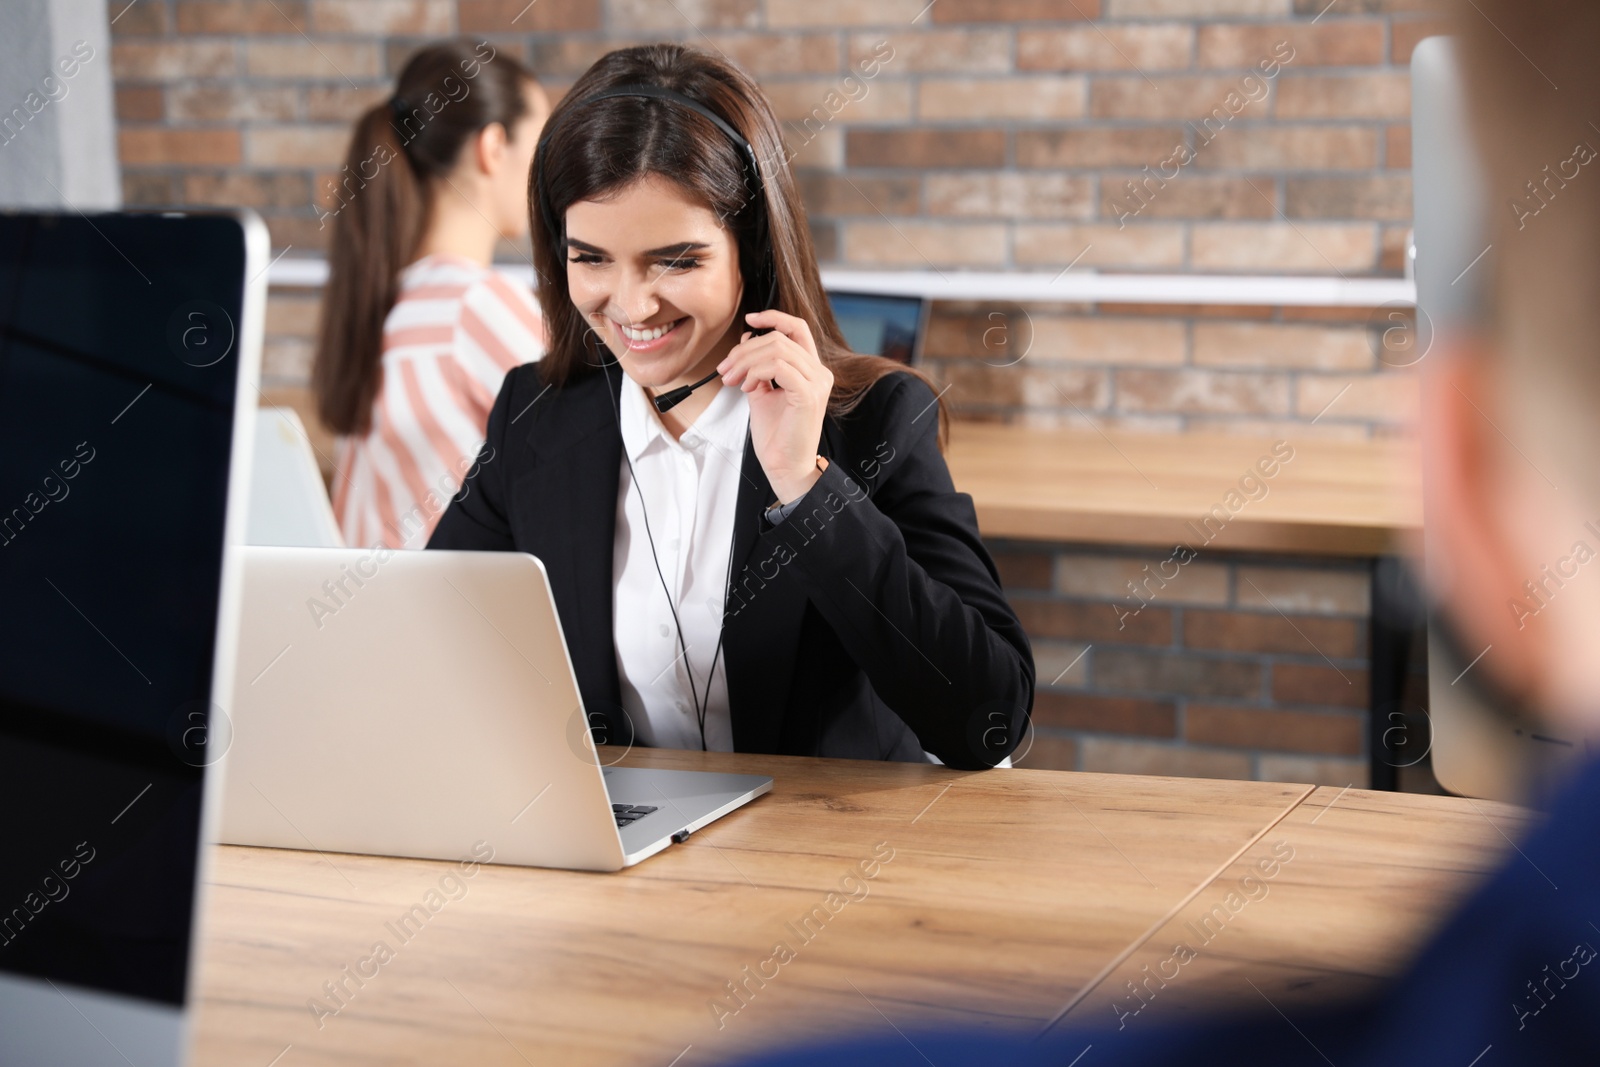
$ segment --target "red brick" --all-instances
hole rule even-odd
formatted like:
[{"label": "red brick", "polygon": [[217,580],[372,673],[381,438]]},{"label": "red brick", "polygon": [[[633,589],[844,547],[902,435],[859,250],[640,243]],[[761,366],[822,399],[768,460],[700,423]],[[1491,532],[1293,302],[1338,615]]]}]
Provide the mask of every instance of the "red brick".
[{"label": "red brick", "polygon": [[[1351,759],[1320,759],[1301,756],[1264,754],[1260,755],[1258,780],[1265,781],[1302,783],[1337,787],[1369,788],[1370,766],[1366,761]],[[1416,772],[1427,768],[1401,768],[1401,791],[1410,792],[1418,791],[1408,779],[1408,771]],[[1442,793],[1435,782],[1431,792]]]},{"label": "red brick", "polygon": [[291,85],[268,86],[233,83],[179,84],[167,89],[168,107],[171,120],[177,123],[200,122],[293,121],[298,118],[298,88]]},{"label": "red brick", "polygon": [[530,6],[525,0],[458,0],[459,31],[463,33],[522,33],[594,30],[601,29],[600,0],[540,0]]},{"label": "red brick", "polygon": [[1285,214],[1291,218],[1409,220],[1412,215],[1412,187],[1409,175],[1371,175],[1367,176],[1346,176],[1290,177],[1286,180]]},{"label": "red brick", "polygon": [[1365,716],[1334,713],[1319,713],[1190,703],[1185,710],[1185,739],[1195,743],[1251,749],[1263,749],[1333,755],[1358,755],[1364,750]]},{"label": "red brick", "polygon": [[262,173],[234,170],[216,173],[192,172],[183,175],[184,202],[194,204],[239,205],[261,208],[304,208],[312,202],[311,180],[304,173]]},{"label": "red brick", "polygon": [[1174,318],[1179,319],[1204,318],[1256,319],[1271,319],[1275,312],[1275,308],[1259,305],[1158,304],[1102,302],[1095,309],[1104,315],[1131,315]]},{"label": "red brick", "polygon": [[1257,699],[1262,691],[1262,671],[1259,663],[1243,660],[1139,649],[1110,648],[1095,650],[1092,671],[1095,688],[1121,692],[1216,698]]},{"label": "red brick", "polygon": [[1103,410],[1109,399],[1109,382],[1105,371],[1033,362],[1029,360],[1012,365],[998,365],[993,362],[946,361],[941,370],[950,387],[945,397],[950,403],[1033,408],[1056,410],[1073,405],[1085,410]]},{"label": "red brick", "polygon": [[[836,74],[839,69],[839,38],[834,32],[734,33],[712,31],[700,40],[710,48],[717,49],[753,75],[765,79],[776,76],[807,74]],[[564,68],[579,74],[603,53],[619,46],[609,37],[603,41],[560,40],[536,42],[536,47],[547,44],[552,48],[570,44],[592,53],[586,62]],[[536,50],[534,58],[543,64],[543,52]],[[852,67],[852,73],[861,78],[860,67]],[[882,35],[869,35],[874,42]]]},{"label": "red brick", "polygon": [[1051,587],[1054,556],[1048,551],[990,550],[999,571],[1003,588],[1048,591]]},{"label": "red brick", "polygon": [[365,35],[443,35],[453,32],[455,5],[453,0],[313,0],[311,11],[314,30],[318,33],[357,33]]},{"label": "red brick", "polygon": [[1271,699],[1274,703],[1366,708],[1370,700],[1368,672],[1364,669],[1313,664],[1298,664],[1277,662],[1272,665]]},{"label": "red brick", "polygon": [[918,116],[925,121],[995,119],[1016,120],[1058,120],[1079,118],[1084,114],[1087,97],[1087,81],[1080,77],[1052,75],[1022,78],[923,78],[919,85],[917,99]]},{"label": "red brick", "polygon": [[381,73],[380,52],[377,41],[324,41],[316,43],[298,38],[293,40],[249,41],[245,43],[247,73],[253,77],[303,80],[313,79],[342,81],[376,77]]},{"label": "red brick", "polygon": [[180,130],[153,128],[119,130],[118,141],[119,161],[124,166],[189,165],[227,166],[239,164],[241,157],[240,134],[235,130]]},{"label": "red brick", "polygon": [[[1214,128],[1265,117],[1271,113],[1272,96],[1276,91],[1273,82],[1262,82],[1259,88],[1242,87],[1238,77],[1221,75],[1147,77],[1094,77],[1091,90],[1090,114],[1096,118],[1213,120]],[[1255,99],[1245,93],[1249,88]]]},{"label": "red brick", "polygon": [[1184,644],[1193,648],[1245,652],[1314,655],[1320,653],[1336,659],[1356,658],[1366,655],[1365,626],[1352,619],[1333,619],[1317,616],[1210,610],[1191,608],[1184,611],[1181,624]]},{"label": "red brick", "polygon": [[934,216],[994,217],[1028,219],[1063,218],[1089,218],[1094,212],[1093,186],[1091,178],[1058,174],[1027,174],[1011,172],[980,173],[967,172],[951,174],[928,174],[924,180],[927,214]]},{"label": "red brick", "polygon": [[1070,639],[1110,644],[1170,645],[1173,639],[1174,613],[1168,608],[1147,608],[1135,616],[1123,616],[1121,628],[1115,605],[1105,602],[1086,602],[1034,597],[1013,596],[1009,598],[1026,632],[1032,636]]},{"label": "red brick", "polygon": [[1232,170],[1368,170],[1377,164],[1377,132],[1362,126],[1314,126],[1237,127],[1227,129],[1197,150],[1196,166],[1203,168],[1224,168]]},{"label": "red brick", "polygon": [[876,61],[882,41],[887,41],[893,49],[891,57],[882,61],[881,71],[899,75],[918,73],[1005,73],[1010,71],[1010,35],[1002,30],[957,29],[953,30],[924,30],[914,33],[893,33],[872,32],[852,34],[849,39],[848,70],[859,73],[862,64]]},{"label": "red brick", "polygon": [[1059,169],[1155,165],[1171,157],[1175,147],[1184,144],[1185,132],[1181,126],[1163,127],[1105,128],[1077,128],[1062,130],[1019,130],[1015,133],[1017,166]]},{"label": "red brick", "polygon": [[1385,71],[1372,73],[1299,76],[1285,74],[1278,79],[1276,116],[1281,119],[1330,119],[1347,118],[1404,119],[1410,116],[1409,72]]},{"label": "red brick", "polygon": [[1072,21],[1098,18],[1101,13],[1101,0],[994,0],[941,0],[930,10],[934,23],[982,22],[1057,21]]},{"label": "red brick", "polygon": [[1074,739],[1055,736],[1033,731],[1027,735],[1012,757],[1012,766],[1038,770],[1056,770],[1069,771],[1077,769],[1077,745]]},{"label": "red brick", "polygon": [[1314,418],[1327,407],[1329,416],[1344,419],[1357,418],[1374,422],[1385,422],[1415,425],[1420,413],[1419,381],[1414,369],[1347,378],[1332,376],[1302,376],[1297,384],[1295,413]]},{"label": "red brick", "polygon": [[1197,223],[1191,236],[1191,262],[1195,269],[1226,271],[1291,271],[1321,274],[1372,269],[1377,255],[1375,226],[1367,223],[1243,223]]},{"label": "red brick", "polygon": [[1036,725],[1062,729],[1168,738],[1176,737],[1176,709],[1172,702],[1076,693],[1064,693],[1042,690],[1036,693],[1032,716]]},{"label": "red brick", "polygon": [[337,168],[345,162],[351,136],[349,129],[341,126],[301,126],[255,127],[248,130],[246,144],[248,162],[255,167],[304,167]]},{"label": "red brick", "polygon": [[919,168],[956,167],[999,167],[1005,164],[1005,132],[999,129],[950,131],[929,129],[891,130],[850,129],[846,137],[846,159],[850,167],[896,167]]},{"label": "red brick", "polygon": [[176,191],[176,181],[174,175],[164,172],[149,172],[123,169],[121,183],[123,203],[128,207],[141,207],[173,205],[182,202]]},{"label": "red brick", "polygon": [[1365,616],[1369,613],[1370,579],[1365,570],[1348,567],[1258,565],[1241,563],[1236,569],[1236,604],[1241,607],[1275,612]]},{"label": "red brick", "polygon": [[308,5],[302,0],[226,0],[218,2],[195,2],[179,0],[177,7],[177,27],[181,34],[279,34],[304,32],[310,28]]},{"label": "red brick", "polygon": [[1195,323],[1193,363],[1200,366],[1251,367],[1278,370],[1296,368],[1320,370],[1372,370],[1375,362],[1370,336],[1365,328],[1302,324],[1231,322]]},{"label": "red brick", "polygon": [[[640,30],[675,32],[689,26],[699,30],[718,28],[757,27],[761,20],[760,0],[676,0],[672,3],[662,3],[657,0],[609,0],[609,21],[611,25]],[[703,44],[703,40],[696,34],[696,44]]]},{"label": "red brick", "polygon": [[[1362,66],[1382,64],[1384,51],[1384,26],[1381,19],[1330,19],[1314,24],[1302,23],[1229,23],[1201,25],[1198,39],[1198,66],[1205,68],[1243,68],[1261,73],[1260,63],[1277,63],[1286,68],[1325,66]],[[1293,49],[1291,58],[1285,61],[1278,56],[1288,53]],[[1280,50],[1279,43],[1289,46]]]},{"label": "red brick", "polygon": [[237,68],[234,44],[229,41],[190,41],[174,40],[156,41],[133,40],[116,42],[112,46],[112,72],[116,81],[169,81],[190,77],[220,77],[233,75]]},{"label": "red brick", "polygon": [[1193,27],[1180,23],[1120,26],[1110,25],[1082,28],[1020,29],[1017,33],[1017,65],[1019,70],[1042,70],[1066,72],[1093,70],[1149,71],[1187,67],[1194,36]]},{"label": "red brick", "polygon": [[[1119,220],[1124,212],[1142,218],[1230,219],[1261,219],[1274,217],[1274,205],[1244,178],[1229,178],[1190,174],[1183,174],[1162,186],[1153,184],[1142,174],[1128,177],[1105,172],[1101,179],[1101,217]],[[1135,192],[1130,192],[1126,186],[1131,180],[1135,185]]]},{"label": "red brick", "polygon": [[[336,122],[353,124],[367,109],[387,98],[393,90],[390,86],[370,86],[354,88],[341,84],[307,86],[305,90],[305,118],[311,122]],[[260,87],[251,90],[261,93]]]},{"label": "red brick", "polygon": [[896,222],[862,219],[844,224],[846,260],[853,264],[877,266],[897,266],[915,269],[938,269],[941,265],[973,268],[983,266],[1000,267],[1006,259],[1006,225],[998,222],[948,222],[908,219]]},{"label": "red brick", "polygon": [[874,216],[904,216],[918,214],[920,202],[920,183],[916,177],[849,177],[812,171],[802,171],[796,175],[796,182],[809,215],[832,218],[856,215]]},{"label": "red brick", "polygon": [[1128,268],[1176,268],[1182,266],[1184,237],[1183,226],[1134,220],[1123,227],[1111,222],[1101,224],[1085,223],[1018,222],[1014,227],[1013,250],[1016,264],[1062,267],[1072,264],[1080,268],[1103,267]]},{"label": "red brick", "polygon": [[1412,133],[1410,125],[1389,125],[1385,130],[1385,161],[1388,168],[1401,169],[1409,169],[1412,165]]},{"label": "red brick", "polygon": [[160,86],[117,86],[115,93],[115,114],[119,122],[161,121],[164,117],[164,92]]},{"label": "red brick", "polygon": [[770,28],[868,26],[880,26],[906,32],[904,28],[914,20],[926,5],[925,0],[876,0],[869,4],[854,0],[765,0],[765,23]]},{"label": "red brick", "polygon": [[1237,373],[1191,369],[1120,369],[1116,371],[1117,405],[1124,411],[1144,412],[1167,411],[1189,413],[1268,414],[1287,414],[1289,409],[1289,377],[1280,373]]},{"label": "red brick", "polygon": [[169,32],[170,24],[168,9],[165,5],[134,0],[109,0],[106,9],[110,32],[114,38],[164,34]]},{"label": "red brick", "polygon": [[1199,749],[1155,742],[1089,737],[1081,739],[1079,758],[1081,770],[1092,772],[1188,777],[1246,779],[1251,777],[1250,757],[1244,753]]}]

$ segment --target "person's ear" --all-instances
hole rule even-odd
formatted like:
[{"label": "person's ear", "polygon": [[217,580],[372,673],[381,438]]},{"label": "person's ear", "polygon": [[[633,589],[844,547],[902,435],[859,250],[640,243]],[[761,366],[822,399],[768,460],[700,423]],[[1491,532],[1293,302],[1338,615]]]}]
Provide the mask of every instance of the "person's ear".
[{"label": "person's ear", "polygon": [[1422,454],[1426,568],[1431,595],[1449,615],[1470,656],[1488,650],[1471,669],[1489,671],[1505,691],[1533,704],[1541,703],[1548,647],[1513,607],[1518,598],[1526,600],[1524,581],[1539,577],[1538,561],[1530,561],[1514,512],[1529,503],[1517,454],[1497,427],[1507,419],[1497,398],[1494,362],[1483,341],[1460,336],[1437,339],[1432,357],[1422,365],[1420,441]]},{"label": "person's ear", "polygon": [[493,177],[504,163],[507,152],[507,132],[505,126],[493,121],[478,131],[475,143],[475,151],[477,166],[484,175]]}]

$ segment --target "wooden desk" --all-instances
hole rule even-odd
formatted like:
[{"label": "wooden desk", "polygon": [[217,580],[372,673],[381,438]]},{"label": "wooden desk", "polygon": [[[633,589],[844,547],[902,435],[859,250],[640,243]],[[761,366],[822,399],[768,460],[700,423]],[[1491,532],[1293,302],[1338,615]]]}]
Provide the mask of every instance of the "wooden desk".
[{"label": "wooden desk", "polygon": [[[196,1063],[319,1063],[710,1064],[781,1037],[933,1019],[1038,1029],[1083,991],[1104,988],[1108,966],[1151,941],[1152,933],[1294,820],[1314,791],[1309,786],[1017,770],[967,773],[930,766],[640,750],[628,764],[771,773],[775,791],[642,864],[615,876],[485,865],[404,943],[387,927],[455,869],[453,864],[218,846],[205,926]],[[1399,834],[1416,878],[1385,882],[1400,919],[1357,896],[1320,915],[1316,934],[1348,946],[1349,967],[1382,971],[1397,963],[1394,952],[1374,953],[1369,929],[1391,930],[1457,896],[1468,879],[1460,861],[1487,841],[1481,820],[1462,818],[1463,801],[1350,793],[1310,831],[1378,865],[1390,834]],[[1291,905],[1290,878],[1314,901],[1336,890],[1345,875],[1345,852],[1317,859],[1310,836],[1260,909]],[[320,1025],[308,1002],[383,940],[394,954]],[[735,1012],[710,1008],[748,968],[770,975]],[[840,884],[876,851],[892,853],[869,880]],[[789,925],[819,906],[825,918],[805,941]],[[778,940],[791,946],[791,960],[773,956]]]},{"label": "wooden desk", "polygon": [[[1125,1025],[1190,1018],[1206,1011],[1267,1011],[1371,992],[1385,977],[1400,971],[1475,883],[1507,857],[1512,845],[1532,828],[1534,812],[1498,802],[1320,787],[1166,920],[1130,946],[1062,1012],[1059,1027]],[[1274,859],[1274,848],[1291,857],[1266,879],[1259,862]],[[1196,952],[1191,960],[1175,950],[1180,943]]]},{"label": "wooden desk", "polygon": [[[957,488],[972,495],[984,536],[1051,541],[1125,543],[1167,548],[1180,541],[1199,547],[1204,538],[1192,528],[1263,456],[1270,457],[1274,439],[1247,436],[1161,435],[1037,428],[961,421],[952,424],[947,461]],[[1421,528],[1420,465],[1414,444],[1402,440],[1341,441],[1285,435],[1294,458],[1267,482],[1268,495],[1245,505],[1211,540],[1210,548],[1342,556],[1373,556],[1396,551],[1398,537]]]}]

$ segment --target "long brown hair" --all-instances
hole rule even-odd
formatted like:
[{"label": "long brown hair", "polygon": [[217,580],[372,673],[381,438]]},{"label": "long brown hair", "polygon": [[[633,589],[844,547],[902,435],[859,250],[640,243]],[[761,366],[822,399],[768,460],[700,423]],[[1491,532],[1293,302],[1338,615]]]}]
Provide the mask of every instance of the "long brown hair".
[{"label": "long brown hair", "polygon": [[[571,203],[601,199],[651,174],[669,180],[729,224],[738,245],[741,270],[747,282],[739,314],[762,309],[768,294],[750,281],[759,277],[768,251],[756,247],[757,216],[740,148],[700,113],[662,99],[621,96],[581,104],[589,94],[615,86],[638,83],[662,86],[694,99],[725,119],[752,146],[760,164],[769,239],[777,275],[776,308],[808,322],[821,359],[835,377],[827,412],[836,417],[850,412],[878,379],[896,371],[909,371],[940,392],[928,375],[889,358],[851,353],[835,319],[820,277],[814,248],[777,119],[757,84],[737,66],[678,43],[664,42],[614,50],[596,61],[572,86],[551,113],[529,177],[530,230],[539,282],[538,297],[552,344],[540,362],[540,378],[557,387],[599,369],[588,352],[586,336],[591,330],[569,298],[565,251],[545,223],[537,186],[541,168],[550,212],[559,225]],[[947,441],[949,414],[942,396],[938,396],[941,450]]]},{"label": "long brown hair", "polygon": [[319,417],[337,435],[364,435],[370,429],[372,409],[382,381],[382,327],[397,298],[399,273],[411,260],[428,225],[431,206],[428,184],[454,166],[466,142],[489,124],[499,123],[508,130],[528,111],[523,87],[535,77],[528,67],[486,42],[444,41],[422,48],[404,64],[393,96],[369,108],[356,123],[338,182],[329,262],[331,272],[324,293],[319,340],[310,378]]}]

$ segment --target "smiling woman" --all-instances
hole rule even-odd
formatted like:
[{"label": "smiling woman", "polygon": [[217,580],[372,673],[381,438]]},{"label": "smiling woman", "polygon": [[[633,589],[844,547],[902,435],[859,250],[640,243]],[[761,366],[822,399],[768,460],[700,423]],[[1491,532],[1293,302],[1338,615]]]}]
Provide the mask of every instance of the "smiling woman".
[{"label": "smiling woman", "polygon": [[545,563],[586,712],[597,735],[618,743],[880,759],[937,760],[967,768],[995,766],[1013,750],[1025,730],[1035,685],[1031,649],[979,536],[971,497],[955,491],[942,455],[945,407],[926,376],[895,361],[850,352],[831,312],[776,119],[756,84],[740,69],[682,45],[662,43],[608,53],[574,84],[551,115],[530,176],[527,203],[550,347],[543,360],[511,371],[490,415],[478,491],[450,504],[428,547],[527,551]]}]

